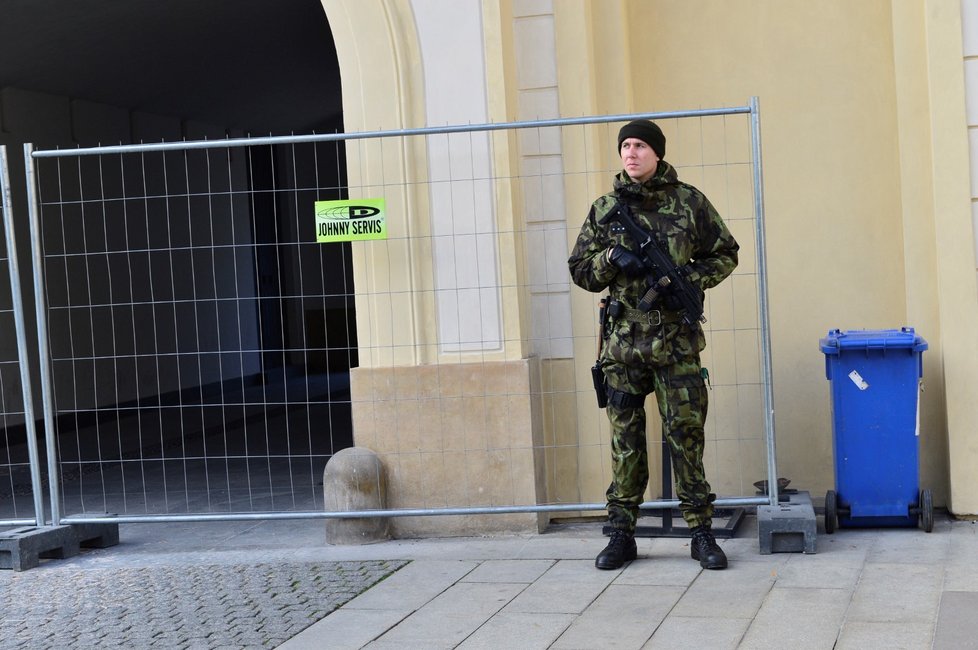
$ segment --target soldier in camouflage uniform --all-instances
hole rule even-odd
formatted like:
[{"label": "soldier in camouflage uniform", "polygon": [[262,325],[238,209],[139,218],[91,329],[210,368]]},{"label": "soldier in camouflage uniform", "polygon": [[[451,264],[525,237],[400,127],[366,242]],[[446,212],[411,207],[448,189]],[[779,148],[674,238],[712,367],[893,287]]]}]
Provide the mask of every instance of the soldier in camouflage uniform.
[{"label": "soldier in camouflage uniform", "polygon": [[657,239],[692,284],[701,292],[720,283],[737,266],[739,246],[708,199],[694,187],[679,181],[676,170],[664,160],[665,138],[657,124],[642,119],[623,126],[618,135],[619,152],[625,169],[614,178],[614,191],[597,199],[592,205],[567,264],[575,284],[591,292],[609,291],[611,300],[600,365],[606,379],[612,439],[613,479],[606,493],[612,539],[596,559],[598,569],[616,569],[637,556],[633,531],[649,478],[644,397],[654,392],[671,456],[680,511],[691,530],[691,556],[708,569],[726,569],[727,560],[711,532],[714,495],[703,471],[704,425],[707,410],[706,373],[701,367],[699,353],[705,346],[705,336],[698,322],[691,326],[682,320],[681,307],[667,289],[647,313],[635,309],[648,288],[648,271],[637,244],[617,221],[606,218],[617,202],[629,205],[636,224]]}]

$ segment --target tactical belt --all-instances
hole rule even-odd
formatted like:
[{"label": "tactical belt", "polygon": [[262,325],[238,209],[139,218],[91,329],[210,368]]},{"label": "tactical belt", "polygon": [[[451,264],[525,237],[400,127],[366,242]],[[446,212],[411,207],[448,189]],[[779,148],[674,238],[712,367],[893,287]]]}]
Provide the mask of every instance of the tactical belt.
[{"label": "tactical belt", "polygon": [[645,395],[632,394],[609,387],[607,389],[607,401],[608,405],[614,406],[619,409],[632,408],[639,408],[644,406]]},{"label": "tactical belt", "polygon": [[663,323],[682,322],[682,316],[680,313],[670,312],[665,312],[658,310],[652,310],[648,312],[644,312],[640,310],[627,307],[624,303],[613,299],[609,304],[608,309],[608,314],[612,319],[621,320],[634,323],[647,324],[653,326],[657,326]]}]

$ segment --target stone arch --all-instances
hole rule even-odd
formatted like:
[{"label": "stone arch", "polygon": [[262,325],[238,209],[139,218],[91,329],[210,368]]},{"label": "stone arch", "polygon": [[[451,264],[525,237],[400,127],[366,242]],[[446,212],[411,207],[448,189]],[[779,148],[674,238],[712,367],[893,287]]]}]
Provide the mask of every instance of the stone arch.
[{"label": "stone arch", "polygon": [[[392,130],[423,124],[423,82],[419,46],[410,3],[376,0],[352,3],[341,0],[322,0],[333,37],[341,72],[344,124],[345,132]],[[388,231],[394,234],[384,247],[353,245],[354,281],[357,288],[357,335],[362,351],[360,362],[362,366],[415,365],[418,361],[417,345],[424,338],[425,306],[417,296],[416,289],[427,284],[431,274],[430,264],[418,252],[412,236],[427,227],[424,220],[412,219],[426,199],[421,193],[404,190],[393,200],[388,196]],[[386,141],[348,141],[347,150],[350,196],[367,192],[386,178],[415,178],[424,168],[424,152],[420,142],[397,138]],[[392,259],[415,261],[407,273],[392,267]],[[396,305],[381,297],[395,292],[408,298]],[[394,308],[398,310],[398,329],[384,326],[392,320]],[[379,340],[393,345],[379,347]]]},{"label": "stone arch", "polygon": [[[473,169],[488,169],[493,165],[492,146],[486,132],[434,138],[390,138],[347,141],[350,198],[382,191],[387,201],[389,239],[382,245],[354,247],[358,324],[357,337],[367,354],[360,357],[361,365],[372,367],[437,363],[442,355],[502,353],[502,310],[498,287],[498,244],[492,234],[497,220],[491,183],[483,178],[459,179],[453,170],[453,160],[470,159]],[[357,3],[323,0],[340,63],[345,129],[349,133],[488,121],[488,96],[482,15],[472,0],[436,8],[429,3],[380,0]],[[448,186],[477,196],[470,206],[453,203]]]}]

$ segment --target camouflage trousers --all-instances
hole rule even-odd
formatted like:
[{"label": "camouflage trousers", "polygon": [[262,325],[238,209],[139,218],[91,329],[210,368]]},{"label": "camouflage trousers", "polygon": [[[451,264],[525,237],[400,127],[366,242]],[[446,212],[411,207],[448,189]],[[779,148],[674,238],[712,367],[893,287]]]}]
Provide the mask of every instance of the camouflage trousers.
[{"label": "camouflage trousers", "polygon": [[[698,354],[671,365],[636,367],[613,362],[602,365],[609,387],[636,395],[655,394],[662,422],[664,439],[669,447],[675,481],[675,494],[680,502],[680,512],[689,526],[710,525],[712,521],[714,495],[706,478],[703,464],[704,430],[708,399]],[[645,407],[619,408],[609,403],[607,410],[612,430],[612,456],[613,480],[606,492],[610,527],[633,532],[649,478]]]}]

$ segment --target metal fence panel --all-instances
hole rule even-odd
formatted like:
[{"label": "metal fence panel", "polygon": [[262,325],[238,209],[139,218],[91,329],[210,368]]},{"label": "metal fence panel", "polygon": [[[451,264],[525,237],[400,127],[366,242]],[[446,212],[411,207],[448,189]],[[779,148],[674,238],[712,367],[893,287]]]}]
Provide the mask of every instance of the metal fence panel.
[{"label": "metal fence panel", "polygon": [[0,214],[4,227],[5,236],[0,245],[0,332],[5,333],[0,340],[0,416],[2,420],[2,448],[0,458],[0,525],[44,524],[44,515],[41,474],[28,364],[27,347],[16,241],[11,204],[9,171],[6,147],[0,144]]},{"label": "metal fence panel", "polygon": [[[586,369],[593,361],[596,330],[574,331],[572,313],[593,298],[571,289],[565,259],[591,199],[607,191],[619,161],[596,145],[613,141],[620,123],[638,117],[654,117],[669,134],[670,163],[711,198],[742,245],[741,265],[729,280],[708,293],[705,364],[711,367],[712,387],[706,461],[720,504],[773,503],[777,494],[757,497],[752,483],[775,478],[770,383],[757,106],[750,107],[367,133],[156,144],[28,153],[36,188],[36,264],[43,265],[44,307],[37,314],[47,333],[52,455],[59,457],[59,501],[74,520],[111,512],[131,520],[343,516],[323,511],[321,471],[333,453],[353,444],[349,368],[484,363],[529,356],[539,361],[541,436],[533,451],[543,457],[547,502],[518,502],[505,487],[528,480],[517,466],[498,467],[493,481],[503,487],[491,495],[447,496],[435,480],[408,497],[395,496],[387,515],[601,510],[609,470],[607,424],[596,408],[577,408],[594,400]],[[314,200],[348,198],[385,198],[390,211],[410,216],[383,241],[317,245],[312,224]],[[458,417],[461,427],[474,421],[470,413],[452,413],[447,402],[399,401],[392,421],[380,401],[366,405],[372,425],[357,432],[395,474],[430,452],[406,442],[405,422],[434,404],[441,419]],[[510,331],[504,311],[513,301],[523,305],[524,337]],[[477,395],[474,435],[494,416]],[[507,457],[505,443],[477,441],[491,456]],[[512,155],[504,173],[497,163],[501,147]],[[440,449],[442,467],[461,455]],[[517,270],[501,259],[515,251]]]},{"label": "metal fence panel", "polygon": [[347,245],[316,245],[297,226],[295,205],[340,194],[335,151],[324,156],[325,144],[128,153],[46,159],[29,156],[36,181],[39,260],[43,260],[44,291],[38,321],[46,327],[48,388],[60,482],[59,498],[66,514],[109,512],[130,515],[322,509],[321,474],[327,457],[350,441],[347,370],[357,351],[348,337]]}]

